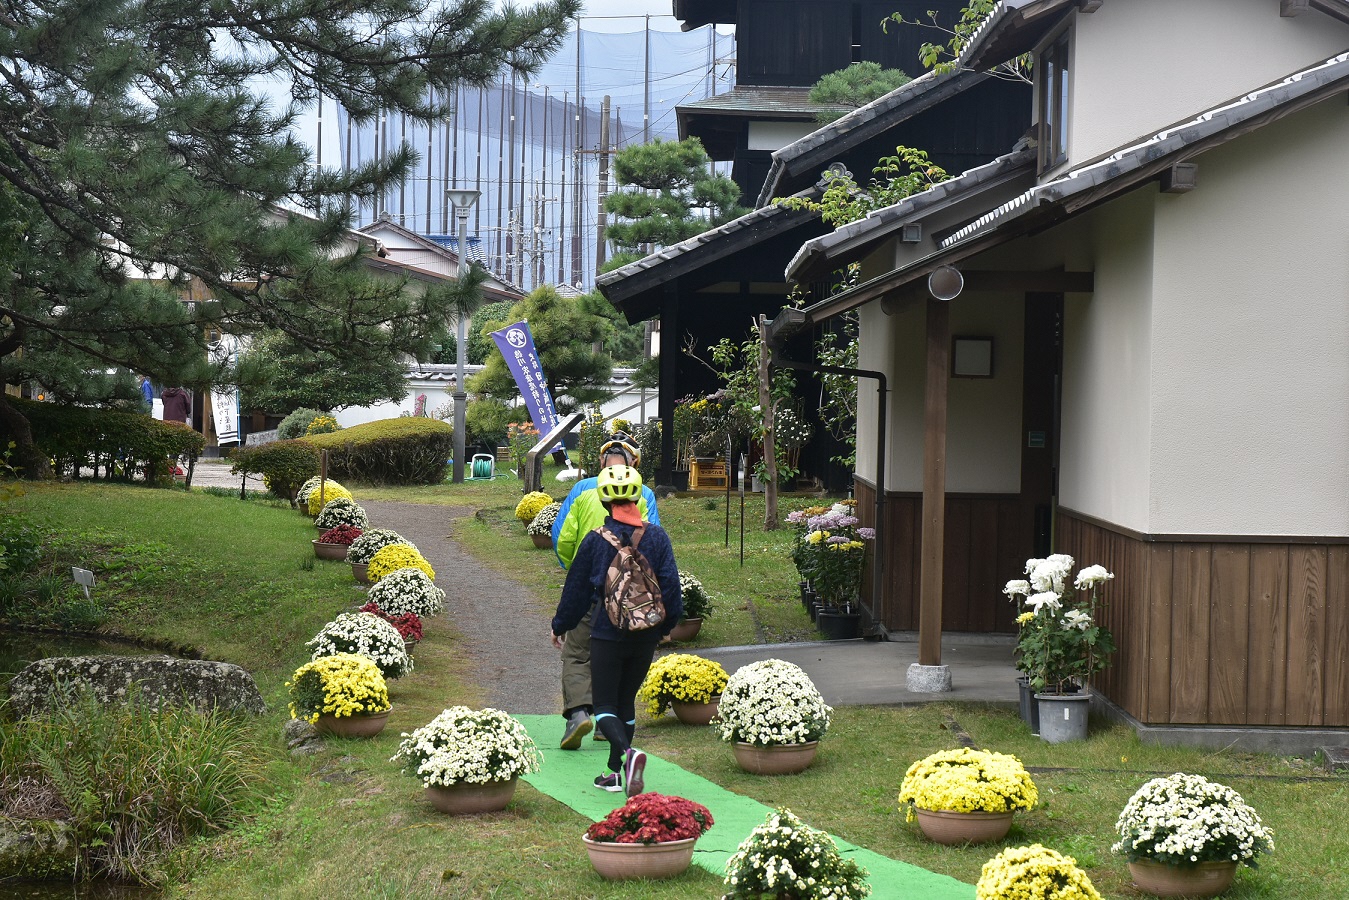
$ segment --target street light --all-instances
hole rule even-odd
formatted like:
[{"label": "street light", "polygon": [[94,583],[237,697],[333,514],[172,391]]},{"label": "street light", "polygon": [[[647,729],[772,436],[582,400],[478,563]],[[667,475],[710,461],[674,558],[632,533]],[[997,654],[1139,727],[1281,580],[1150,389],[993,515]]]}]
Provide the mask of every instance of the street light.
[{"label": "street light", "polygon": [[[466,415],[465,370],[466,358],[466,311],[461,309],[457,318],[456,349],[456,388],[453,394],[454,414],[454,454],[452,474],[452,483],[463,484],[464,474]],[[481,195],[481,191],[469,189],[447,189],[445,193],[447,201],[454,205],[458,228],[457,277],[464,278],[468,272],[467,222],[470,211]]]}]

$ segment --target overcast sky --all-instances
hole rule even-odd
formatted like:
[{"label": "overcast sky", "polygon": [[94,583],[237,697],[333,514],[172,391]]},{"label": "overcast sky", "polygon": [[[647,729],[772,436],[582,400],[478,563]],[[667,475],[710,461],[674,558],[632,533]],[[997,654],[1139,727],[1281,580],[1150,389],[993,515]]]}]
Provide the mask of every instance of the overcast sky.
[{"label": "overcast sky", "polygon": [[[585,28],[590,31],[601,31],[624,32],[641,30],[645,25],[644,15],[652,15],[651,26],[653,30],[678,31],[680,22],[672,17],[673,0],[584,0],[583,19]],[[729,33],[731,26],[721,26],[719,30]]]}]

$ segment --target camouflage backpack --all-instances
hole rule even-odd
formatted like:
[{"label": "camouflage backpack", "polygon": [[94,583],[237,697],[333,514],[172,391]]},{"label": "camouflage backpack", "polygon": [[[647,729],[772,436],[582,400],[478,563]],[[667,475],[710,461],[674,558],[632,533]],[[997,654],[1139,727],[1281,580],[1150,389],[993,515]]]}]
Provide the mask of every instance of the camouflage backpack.
[{"label": "camouflage backpack", "polygon": [[617,550],[606,572],[604,588],[604,605],[610,621],[620,632],[634,632],[656,627],[664,621],[665,613],[660,586],[649,562],[637,548],[645,529],[641,526],[633,531],[630,545],[625,545],[607,528],[602,527],[596,530]]}]

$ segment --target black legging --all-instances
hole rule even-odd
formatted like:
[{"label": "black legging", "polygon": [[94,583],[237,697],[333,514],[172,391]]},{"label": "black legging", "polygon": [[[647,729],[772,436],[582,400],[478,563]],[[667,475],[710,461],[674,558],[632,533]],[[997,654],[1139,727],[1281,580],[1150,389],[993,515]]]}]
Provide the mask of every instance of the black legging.
[{"label": "black legging", "polygon": [[620,771],[625,751],[630,748],[635,732],[635,698],[650,666],[659,638],[659,633],[652,629],[621,640],[614,640],[592,637],[590,643],[591,654],[590,659],[593,701],[597,727],[602,731],[609,743],[609,770]]}]

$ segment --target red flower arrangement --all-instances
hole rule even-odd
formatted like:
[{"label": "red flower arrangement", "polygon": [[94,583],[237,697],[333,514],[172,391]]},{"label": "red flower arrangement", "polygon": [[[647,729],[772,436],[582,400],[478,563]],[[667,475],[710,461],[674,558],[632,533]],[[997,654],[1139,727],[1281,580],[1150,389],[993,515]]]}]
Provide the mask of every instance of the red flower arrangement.
[{"label": "red flower arrangement", "polygon": [[696,838],[711,828],[714,822],[710,811],[702,805],[684,798],[653,793],[644,793],[628,800],[624,806],[614,810],[602,820],[591,825],[586,832],[586,837],[597,842],[634,843],[651,844]]},{"label": "red flower arrangement", "polygon": [[373,602],[369,602],[360,608],[360,612],[370,613],[392,624],[398,631],[404,641],[420,641],[423,636],[423,628],[421,619],[417,614],[412,612],[390,615]]},{"label": "red flower arrangement", "polygon": [[322,533],[319,538],[320,543],[351,545],[362,533],[362,529],[349,525],[343,524],[327,530]]}]

